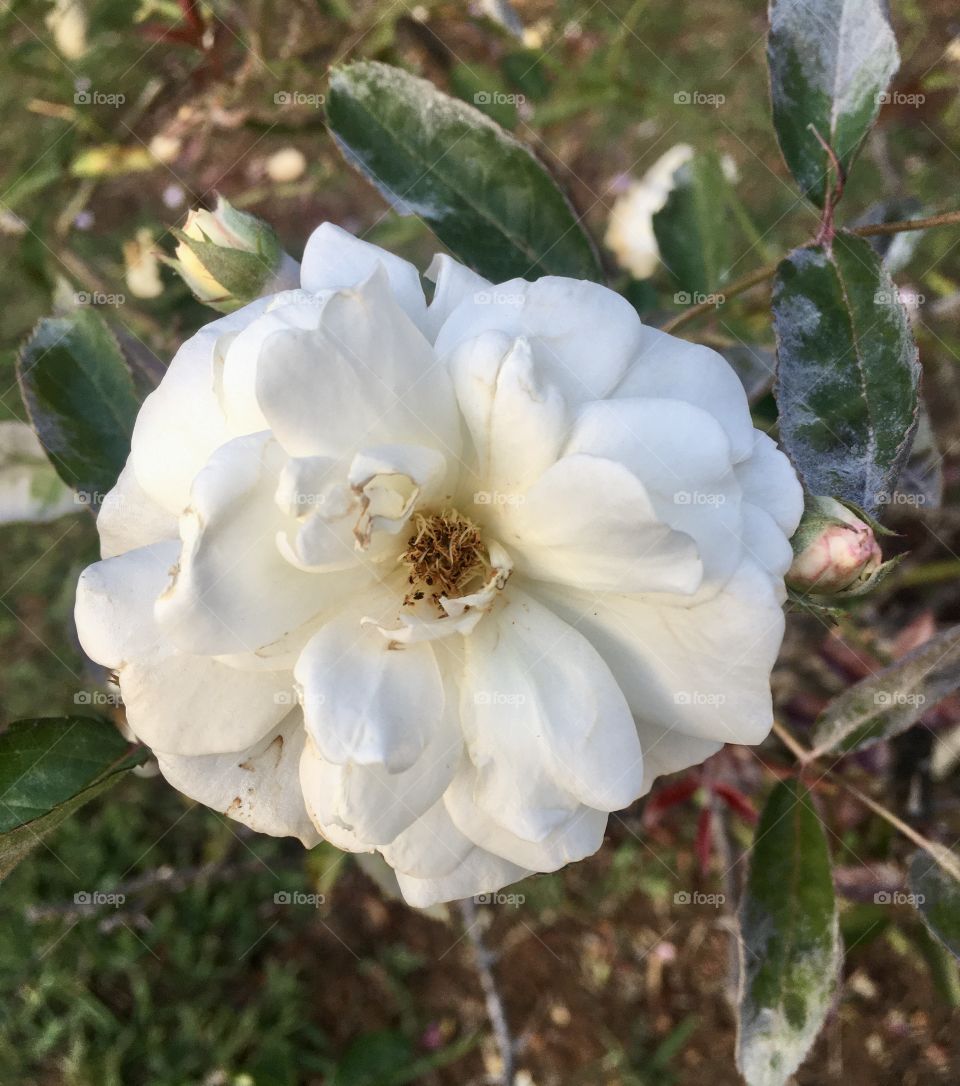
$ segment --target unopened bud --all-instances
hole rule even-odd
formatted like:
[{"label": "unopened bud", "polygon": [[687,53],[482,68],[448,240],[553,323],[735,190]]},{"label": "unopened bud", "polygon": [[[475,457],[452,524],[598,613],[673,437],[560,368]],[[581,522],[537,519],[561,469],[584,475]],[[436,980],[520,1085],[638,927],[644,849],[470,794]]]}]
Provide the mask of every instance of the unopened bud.
[{"label": "unopened bud", "polygon": [[872,527],[841,503],[831,498],[807,496],[802,521],[792,540],[794,560],[786,576],[787,585],[799,591],[827,595],[853,592],[872,581],[883,565],[883,558]]},{"label": "unopened bud", "polygon": [[176,260],[167,260],[179,273],[198,300],[222,312],[230,312],[266,294],[296,288],[299,284],[299,266],[282,248],[273,228],[254,215],[237,210],[223,196],[219,196],[215,211],[202,209],[189,211],[184,229],[173,232],[178,239]]}]

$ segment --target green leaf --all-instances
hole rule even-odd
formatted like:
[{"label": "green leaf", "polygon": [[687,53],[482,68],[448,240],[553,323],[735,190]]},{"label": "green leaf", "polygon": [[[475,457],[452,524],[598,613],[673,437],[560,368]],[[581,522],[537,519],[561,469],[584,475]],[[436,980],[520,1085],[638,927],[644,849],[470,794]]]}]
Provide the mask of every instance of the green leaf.
[{"label": "green leaf", "polygon": [[146,759],[147,753],[143,748],[131,747],[110,722],[90,717],[66,717],[21,720],[10,724],[0,735],[0,878],[5,877],[43,838],[83,805],[120,779],[125,772]]},{"label": "green leaf", "polygon": [[795,1072],[813,1044],[829,1009],[841,960],[838,917],[826,838],[808,792],[798,782],[786,781],[775,786],[762,813],[755,838],[745,894],[740,912],[741,946],[741,978],[737,1062],[749,1086],[781,1086]]},{"label": "green leaf", "polygon": [[708,294],[722,283],[728,271],[729,232],[728,217],[719,210],[725,202],[725,194],[728,184],[717,157],[711,154],[699,154],[677,169],[674,177],[674,186],[664,207],[653,215],[653,227],[663,262],[684,297],[675,299],[678,304],[689,305],[705,301]]},{"label": "green leaf", "polygon": [[508,92],[500,73],[489,67],[475,62],[469,65],[457,64],[450,70],[449,77],[452,88],[463,101],[474,104],[478,109],[506,129],[514,129],[518,120],[517,105],[523,96]]},{"label": "green leaf", "polygon": [[96,507],[115,483],[129,452],[131,436],[139,405],[133,384],[118,343],[102,317],[88,306],[61,317],[41,319],[19,354],[17,366],[18,384],[32,424],[61,478]]},{"label": "green leaf", "polygon": [[919,717],[960,686],[960,626],[955,626],[938,635],[891,666],[857,683],[833,700],[819,719],[813,735],[814,754],[818,755],[834,750],[846,753],[863,749],[901,733],[913,725]]},{"label": "green leaf", "polygon": [[899,66],[899,55],[884,0],[771,0],[768,52],[774,125],[784,158],[804,194],[819,208],[825,205],[831,168],[830,159],[812,128],[831,146],[846,175],[877,114],[890,81]]},{"label": "green leaf", "polygon": [[477,110],[438,91],[431,83],[391,66],[375,62],[358,62],[332,72],[327,102],[328,123],[345,157],[371,180],[399,212],[420,215],[455,256],[497,283],[516,277],[534,278],[551,274],[598,280],[603,277],[592,245],[563,194],[527,147]]},{"label": "green leaf", "polygon": [[864,239],[840,231],[829,245],[811,245],[793,250],[779,265],[774,281],[773,309],[778,348],[777,396],[781,440],[811,493],[852,501],[871,513],[890,499],[896,479],[908,455],[916,425],[920,368],[908,319],[894,285],[876,253]]},{"label": "green leaf", "polygon": [[918,851],[912,856],[909,866],[909,886],[917,907],[930,931],[955,957],[960,958],[960,884],[933,859],[923,851]]}]

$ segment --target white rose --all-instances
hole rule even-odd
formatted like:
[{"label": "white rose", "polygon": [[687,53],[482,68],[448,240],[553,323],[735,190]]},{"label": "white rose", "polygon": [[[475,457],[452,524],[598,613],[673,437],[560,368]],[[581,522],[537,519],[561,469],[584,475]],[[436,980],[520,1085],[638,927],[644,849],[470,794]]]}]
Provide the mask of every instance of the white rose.
[{"label": "white rose", "polygon": [[326,223],[311,236],[302,265],[302,289],[267,297],[208,325],[183,346],[137,418],[130,459],[98,516],[104,558],[81,575],[76,612],[81,641],[92,658],[117,671],[130,724],[174,787],[262,832],[383,853],[409,902],[422,906],[499,889],[533,871],[552,871],[599,848],[609,814],[646,793],[655,777],[700,762],[728,742],[757,743],[771,727],[769,674],[781,641],[783,584],[803,497],[792,468],[770,439],[753,429],[743,389],[721,356],[643,325],[628,302],[599,285],[556,277],[492,285],[445,255],[427,273],[437,286],[428,307],[415,267]]},{"label": "white rose", "polygon": [[614,201],[604,241],[616,258],[618,264],[639,280],[654,275],[660,260],[660,253],[653,226],[653,216],[664,208],[675,185],[676,172],[694,156],[693,148],[687,144],[677,144],[663,154],[639,180],[632,180],[625,191]]}]

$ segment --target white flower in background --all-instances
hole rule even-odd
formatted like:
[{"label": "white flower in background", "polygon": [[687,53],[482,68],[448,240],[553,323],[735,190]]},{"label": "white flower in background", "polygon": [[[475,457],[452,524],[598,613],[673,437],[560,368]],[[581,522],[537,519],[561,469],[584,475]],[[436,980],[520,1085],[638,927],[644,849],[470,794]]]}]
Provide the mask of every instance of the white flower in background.
[{"label": "white flower in background", "polygon": [[753,429],[742,385],[720,355],[644,326],[629,303],[602,286],[558,277],[492,285],[446,256],[437,257],[428,274],[437,286],[428,307],[414,266],[327,223],[313,233],[303,258],[302,289],[264,298],[205,327],[183,346],[137,418],[130,459],[98,517],[104,560],[85,570],[78,589],[77,624],[86,652],[118,673],[129,722],[175,788],[257,830],[385,856],[408,902],[422,906],[497,889],[532,872],[554,870],[599,848],[608,816],[645,793],[656,776],[701,762],[727,742],[759,743],[771,727],[769,676],[783,633],[783,581],[803,500],[794,472],[769,438]]},{"label": "white flower in background", "polygon": [[71,490],[60,480],[32,428],[26,423],[15,420],[0,421],[0,524],[19,522],[47,522],[80,509]]},{"label": "white flower in background", "polygon": [[638,279],[648,278],[655,272],[660,260],[660,253],[653,227],[653,216],[664,207],[675,186],[675,175],[682,166],[692,159],[695,150],[688,144],[677,144],[660,157],[640,179],[631,181],[624,193],[617,197],[612,208],[604,241],[615,257],[619,265]]},{"label": "white flower in background", "polygon": [[[653,225],[654,216],[665,207],[678,182],[678,174],[694,155],[694,149],[686,144],[677,144],[659,158],[640,180],[630,180],[625,190],[617,197],[612,208],[604,241],[617,260],[618,264],[638,280],[652,276],[658,267],[661,257]],[[728,183],[735,184],[739,178],[737,166],[732,158],[725,154],[720,159],[721,172]]]},{"label": "white flower in background", "polygon": [[287,147],[281,149],[270,156],[266,162],[265,169],[268,177],[276,183],[290,183],[299,179],[306,171],[308,165],[306,157],[301,150],[295,147]]},{"label": "white flower in background", "polygon": [[57,49],[67,60],[78,60],[86,54],[88,47],[87,38],[88,18],[85,6],[80,0],[55,0],[50,11],[46,15],[45,22],[52,35]]},{"label": "white flower in background", "polygon": [[147,299],[158,297],[163,291],[163,285],[160,275],[158,256],[155,250],[155,240],[150,228],[140,228],[133,238],[124,243],[123,250],[125,265],[125,280],[130,293],[135,297]]}]

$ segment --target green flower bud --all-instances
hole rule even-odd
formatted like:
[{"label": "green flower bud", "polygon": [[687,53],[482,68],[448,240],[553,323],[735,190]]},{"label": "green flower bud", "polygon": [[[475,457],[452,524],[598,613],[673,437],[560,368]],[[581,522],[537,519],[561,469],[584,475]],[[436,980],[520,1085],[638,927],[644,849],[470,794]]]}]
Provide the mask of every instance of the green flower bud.
[{"label": "green flower bud", "polygon": [[198,300],[221,312],[231,312],[266,294],[296,288],[299,284],[299,265],[284,252],[272,227],[254,215],[237,210],[223,196],[219,196],[215,211],[202,209],[189,211],[184,229],[172,231],[178,240],[176,259],[166,261],[176,269]]}]

